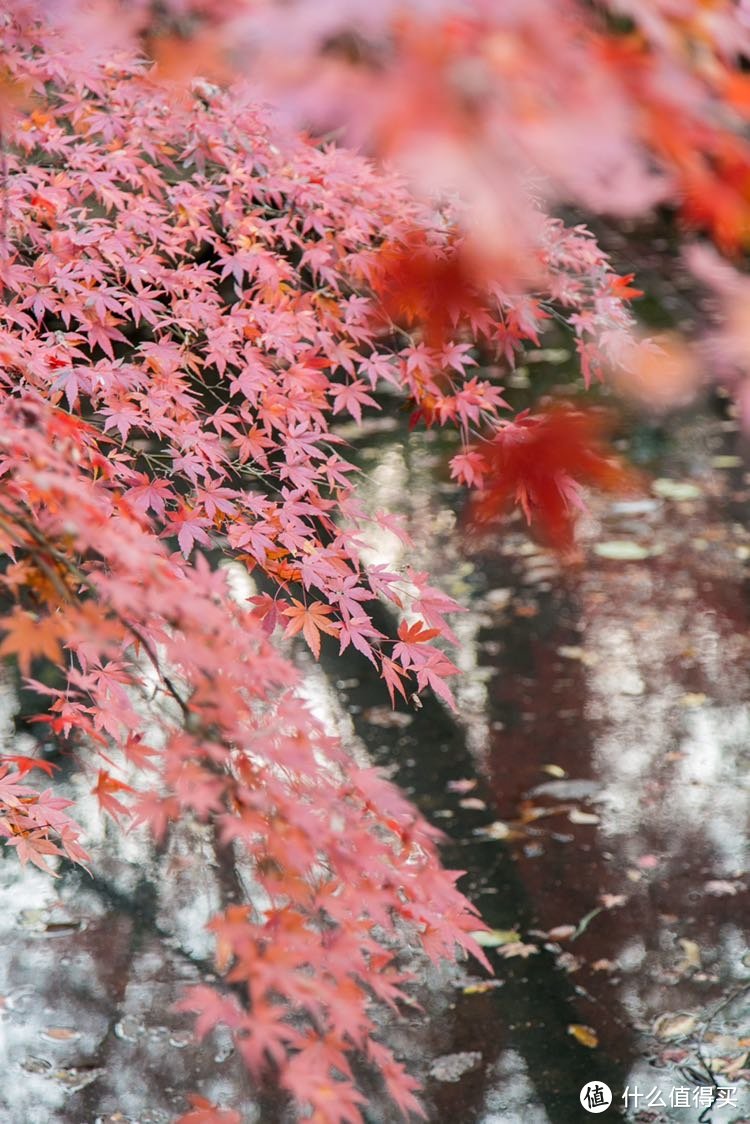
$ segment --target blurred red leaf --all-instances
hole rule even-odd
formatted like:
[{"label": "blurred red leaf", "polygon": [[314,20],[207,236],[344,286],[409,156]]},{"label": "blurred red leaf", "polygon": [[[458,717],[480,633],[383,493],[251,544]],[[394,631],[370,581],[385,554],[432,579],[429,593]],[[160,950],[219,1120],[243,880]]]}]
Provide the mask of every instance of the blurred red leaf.
[{"label": "blurred red leaf", "polygon": [[23,755],[1,755],[0,760],[3,763],[8,762],[14,764],[18,772],[18,776],[22,778],[33,769],[38,769],[44,772],[52,778],[53,771],[60,767],[51,762],[45,760]]},{"label": "blurred red leaf", "polygon": [[478,449],[486,466],[483,487],[470,507],[470,521],[477,523],[485,522],[509,510],[515,504],[521,507],[529,524],[535,525],[542,539],[559,550],[572,546],[576,510],[584,506],[578,485],[586,485],[607,491],[621,492],[637,489],[639,475],[614,453],[608,441],[612,418],[600,410],[579,408],[569,404],[556,403],[533,416],[526,410]]},{"label": "blurred red leaf", "polygon": [[610,288],[613,295],[623,300],[629,300],[644,296],[644,291],[634,287],[631,284],[636,276],[633,272],[622,276],[614,276],[610,283]]},{"label": "blurred red leaf", "polygon": [[241,1116],[235,1111],[220,1108],[206,1098],[196,1094],[192,1094],[187,1097],[192,1107],[190,1111],[179,1118],[178,1124],[240,1124]]},{"label": "blurred red leaf", "polygon": [[134,793],[134,789],[126,783],[119,781],[106,771],[99,769],[96,786],[90,792],[97,797],[100,807],[111,815],[117,823],[120,815],[130,816],[132,811],[116,797],[115,793]]},{"label": "blurred red leaf", "polygon": [[423,233],[415,231],[402,242],[384,245],[379,254],[371,281],[372,287],[380,302],[386,318],[408,328],[419,327],[428,346],[441,348],[452,333],[454,324],[461,315],[470,311],[473,303],[478,307],[482,303],[476,293],[476,265],[468,260],[458,245],[440,246],[430,242]]}]

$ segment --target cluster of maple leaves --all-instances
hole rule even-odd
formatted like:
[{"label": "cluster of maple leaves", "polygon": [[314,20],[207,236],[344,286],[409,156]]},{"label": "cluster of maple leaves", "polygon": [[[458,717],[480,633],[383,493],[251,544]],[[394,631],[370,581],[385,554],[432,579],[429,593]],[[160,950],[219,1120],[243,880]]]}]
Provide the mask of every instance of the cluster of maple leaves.
[{"label": "cluster of maple leaves", "polygon": [[[545,516],[553,539],[567,541],[576,478],[602,485],[621,480],[593,423],[576,411],[510,419],[494,371],[509,365],[552,317],[569,325],[587,381],[609,360],[632,356],[629,277],[618,277],[589,233],[546,214],[537,191],[497,193],[508,213],[495,234],[486,181],[501,140],[525,145],[512,179],[517,188],[531,158],[555,181],[550,132],[561,127],[553,94],[571,111],[570,83],[587,78],[580,105],[607,107],[626,84],[623,52],[641,52],[678,23],[657,5],[644,33],[609,59],[606,38],[578,34],[576,50],[599,60],[595,73],[563,66],[548,3],[508,5],[504,26],[487,36],[486,20],[441,19],[439,36],[425,36],[391,4],[352,6],[374,43],[386,28],[394,77],[374,99],[375,62],[346,59],[340,4],[297,5],[307,22],[281,7],[287,56],[325,61],[317,97],[307,101],[319,117],[356,73],[366,129],[388,153],[408,146],[450,196],[422,200],[395,171],[384,172],[349,150],[296,137],[277,123],[250,86],[164,85],[175,52],[167,35],[154,48],[162,74],[126,46],[82,33],[103,6],[27,2],[0,5],[2,159],[0,385],[2,653],[49,702],[42,719],[76,749],[103,809],[121,823],[146,823],[158,839],[183,815],[211,821],[258,889],[251,902],[231,906],[212,922],[222,980],[187,997],[202,1033],[223,1022],[256,1078],[271,1067],[284,1088],[318,1122],[360,1122],[362,1103],[348,1056],[356,1050],[370,1060],[403,1112],[419,1111],[414,1082],[374,1033],[373,1004],[397,1005],[407,980],[394,951],[409,940],[435,959],[481,951],[469,935],[480,922],[437,858],[438,835],[376,770],[358,766],[302,704],[283,640],[300,635],[317,658],[323,642],[357,650],[376,667],[394,704],[430,689],[452,706],[449,614],[459,607],[412,566],[398,573],[361,561],[361,533],[374,519],[357,499],[356,474],[336,422],[382,408],[384,387],[408,402],[414,424],[456,426],[462,443],[450,470],[465,485],[480,488],[479,508],[490,515],[509,499]],[[0,766],[0,835],[21,857],[47,869],[54,856],[89,862],[67,800],[26,783],[38,761],[6,756]],[[709,123],[685,94],[677,141],[669,144],[655,112],[638,108],[638,131],[684,179],[731,165],[732,203],[706,216],[686,187],[684,206],[731,245],[742,237],[745,180],[744,147],[714,151],[696,168],[684,148]],[[608,146],[570,162],[569,189],[591,205],[615,166],[634,207],[658,195],[649,173],[647,188],[607,117]],[[440,136],[462,152],[464,197],[435,170]],[[470,92],[479,64],[500,69],[508,101]],[[239,599],[218,560],[230,561],[258,580],[256,594]],[[278,88],[309,90],[308,69],[280,70]],[[176,6],[225,27],[228,5]],[[728,17],[720,4],[705,35],[716,56]],[[381,600],[394,611],[392,636],[375,627],[372,608]],[[573,115],[556,142],[566,154],[584,136]],[[273,59],[278,12],[267,9],[266,59]],[[58,686],[34,677],[42,660],[58,667]],[[146,3],[132,6],[133,28],[143,31]],[[213,1110],[198,1099],[188,1119],[209,1119]],[[507,233],[523,198],[518,243]],[[642,58],[648,89],[665,91]],[[745,105],[738,79],[728,105]]]},{"label": "cluster of maple leaves", "polygon": [[466,210],[467,232],[475,255],[528,275],[528,245],[536,240],[537,221],[529,189],[529,176],[547,200],[571,202],[591,211],[637,216],[657,203],[675,206],[687,222],[707,230],[724,250],[745,248],[750,221],[750,145],[745,131],[750,105],[750,79],[744,63],[750,54],[750,21],[743,0],[530,0],[526,2],[431,0],[415,5],[399,0],[288,0],[165,0],[156,7],[148,0],[131,0],[121,7],[116,0],[36,0],[48,20],[86,30],[76,45],[79,53],[91,54],[91,43],[143,42],[170,77],[209,72],[219,76],[246,68],[295,122],[321,132],[338,128],[349,141],[399,160],[428,193],[437,186],[459,192]]},{"label": "cluster of maple leaves", "polygon": [[[346,1054],[359,1049],[379,1071],[403,1111],[418,1110],[412,1078],[373,1034],[372,1003],[396,1004],[406,981],[393,952],[408,933],[432,958],[454,957],[458,945],[482,955],[469,935],[479,920],[436,857],[437,834],[376,770],[359,767],[310,715],[294,691],[297,674],[275,639],[301,635],[317,658],[322,634],[365,655],[379,670],[393,699],[430,689],[452,704],[448,679],[456,670],[440,641],[455,639],[445,616],[458,607],[413,567],[396,573],[361,563],[357,535],[367,521],[335,419],[379,408],[378,388],[389,383],[430,423],[457,423],[466,447],[452,465],[458,478],[470,480],[465,457],[476,430],[500,422],[501,388],[473,373],[478,347],[509,360],[525,340],[536,340],[546,315],[541,297],[462,283],[461,243],[446,210],[426,209],[401,183],[348,152],[287,138],[277,144],[256,98],[237,86],[229,96],[203,83],[170,94],[139,61],[120,55],[78,70],[54,31],[6,18],[0,46],[9,94],[4,111],[3,325],[0,331],[0,541],[4,610],[1,649],[49,702],[42,720],[77,749],[103,809],[121,823],[147,823],[158,839],[182,815],[210,821],[252,872],[258,900],[230,907],[212,923],[227,985],[198,988],[186,1000],[203,1032],[223,1022],[256,1077],[271,1065],[285,1088],[320,1121],[359,1121],[362,1101]],[[545,295],[594,355],[602,333],[627,329],[628,313],[612,291],[613,273],[587,233],[546,218],[540,225],[538,262],[549,282]],[[47,869],[54,855],[89,862],[66,800],[22,781],[29,762],[7,758],[0,779],[0,833],[22,858]],[[250,600],[238,600],[216,562],[222,555],[266,583]],[[389,638],[374,626],[370,608],[378,598],[390,603],[400,621]],[[399,268],[416,243],[435,270]],[[59,686],[33,678],[41,660],[59,667]],[[430,331],[438,302],[449,328]]]}]

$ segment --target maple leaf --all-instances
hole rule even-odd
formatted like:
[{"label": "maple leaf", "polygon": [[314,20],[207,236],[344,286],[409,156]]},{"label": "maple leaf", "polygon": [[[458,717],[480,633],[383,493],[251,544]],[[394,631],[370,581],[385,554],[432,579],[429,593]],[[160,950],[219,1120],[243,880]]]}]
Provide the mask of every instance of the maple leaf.
[{"label": "maple leaf", "polygon": [[0,768],[4,762],[12,763],[16,767],[19,777],[23,777],[28,774],[31,770],[37,769],[44,772],[51,777],[53,774],[53,770],[59,769],[59,766],[53,763],[42,759],[21,755],[0,755]]},{"label": "maple leaf", "polygon": [[155,770],[154,758],[159,758],[159,751],[143,743],[144,734],[136,733],[129,737],[127,741],[122,747],[124,755],[137,767],[143,770]]},{"label": "maple leaf", "polygon": [[418,689],[422,690],[427,685],[440,697],[445,701],[452,710],[457,710],[455,699],[444,677],[457,674],[458,668],[440,651],[432,650],[427,659],[421,661],[416,667]]},{"label": "maple leaf", "polygon": [[333,414],[337,414],[343,409],[347,410],[359,423],[362,419],[362,406],[370,406],[376,409],[381,409],[378,403],[364,390],[365,385],[363,380],[357,379],[352,382],[338,385],[331,387],[330,394],[334,399]]},{"label": "maple leaf", "polygon": [[470,506],[469,519],[476,524],[493,518],[517,504],[522,508],[528,522],[537,527],[542,538],[558,549],[565,550],[572,545],[575,510],[583,505],[578,486],[584,484],[608,491],[622,492],[634,490],[638,486],[639,476],[613,452],[606,439],[612,423],[601,411],[586,410],[563,404],[555,404],[533,415],[526,411],[481,446],[481,454],[487,466],[485,484]]},{"label": "maple leaf", "polygon": [[55,873],[47,862],[45,856],[53,856],[62,854],[61,849],[51,841],[44,830],[27,831],[19,830],[13,837],[5,840],[6,845],[15,847],[20,861],[23,866],[28,861],[46,873],[51,874]]},{"label": "maple leaf", "polygon": [[398,631],[399,638],[403,643],[404,649],[412,645],[428,642],[441,634],[439,628],[429,628],[425,626],[424,622],[419,619],[410,624],[406,621],[402,621],[399,626]]},{"label": "maple leaf", "polygon": [[204,528],[211,526],[211,521],[205,517],[198,515],[194,510],[187,506],[183,506],[180,511],[170,515],[167,528],[163,533],[165,537],[170,537],[176,533],[181,552],[186,559],[191,553],[196,542],[210,546],[210,540]]},{"label": "maple leaf", "polygon": [[132,815],[131,809],[118,800],[115,794],[120,793],[133,793],[137,791],[127,784],[114,778],[108,771],[99,769],[97,782],[90,792],[96,796],[100,806],[106,812],[118,823],[120,814],[129,817]]},{"label": "maple leaf", "polygon": [[59,621],[52,616],[37,617],[26,611],[16,607],[10,616],[5,618],[4,629],[6,634],[0,647],[0,655],[15,655],[23,675],[28,676],[32,659],[40,657],[44,657],[55,663],[59,660],[62,631]]},{"label": "maple leaf", "polygon": [[290,618],[284,634],[290,636],[296,635],[301,631],[313,655],[318,659],[320,654],[320,631],[332,636],[338,636],[340,626],[327,618],[333,611],[332,607],[317,601],[307,605],[293,598],[293,604],[282,610],[282,614]]},{"label": "maple leaf", "polygon": [[450,462],[450,472],[452,479],[458,480],[462,484],[477,487],[481,485],[485,475],[487,467],[481,453],[475,449],[455,455]]},{"label": "maple leaf", "polygon": [[[204,985],[195,985],[188,988],[183,998],[175,1004],[176,1010],[189,1011],[197,1015],[195,1034],[200,1039],[220,1024],[224,1024],[232,1030],[242,1025],[243,1013],[236,1000],[232,997],[219,994],[216,990]],[[215,922],[210,923],[215,928]]]},{"label": "maple leaf", "polygon": [[[441,348],[448,342],[452,324],[459,314],[481,303],[476,295],[475,272],[458,244],[443,247],[431,243],[422,231],[415,230],[406,235],[401,242],[386,243],[379,252],[372,269],[371,283],[386,321],[421,327],[426,342],[430,347]],[[448,363],[455,359],[455,353],[449,353]]]},{"label": "maple leaf", "polygon": [[370,639],[385,639],[385,635],[370,626],[368,617],[360,615],[346,618],[339,626],[339,637],[340,643],[339,654],[345,650],[350,643],[375,666],[377,665]]},{"label": "maple leaf", "polygon": [[407,672],[392,660],[384,656],[382,659],[382,674],[390,695],[392,705],[395,709],[395,692],[397,692],[406,700],[406,692],[403,685],[403,681],[408,678]]},{"label": "maple leaf", "polygon": [[629,273],[628,275],[610,277],[609,285],[611,293],[620,300],[631,300],[645,295],[642,290],[632,287],[631,283],[635,277],[635,273]]}]

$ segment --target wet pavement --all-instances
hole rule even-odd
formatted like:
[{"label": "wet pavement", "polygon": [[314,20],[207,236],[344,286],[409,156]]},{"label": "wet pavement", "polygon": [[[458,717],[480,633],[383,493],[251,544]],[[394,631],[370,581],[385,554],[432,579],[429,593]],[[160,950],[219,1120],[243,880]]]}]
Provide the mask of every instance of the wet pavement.
[{"label": "wet pavement", "polygon": [[[380,531],[369,560],[429,568],[438,584],[467,608],[454,625],[461,641],[457,716],[427,699],[422,710],[392,712],[366,661],[339,660],[332,645],[318,666],[306,661],[309,699],[319,712],[398,781],[446,835],[445,862],[467,872],[463,884],[493,931],[487,942],[494,980],[473,965],[427,977],[417,997],[425,1008],[383,1025],[383,1033],[423,1082],[428,1121],[439,1124],[579,1124],[590,1117],[578,1097],[586,1082],[609,1085],[614,1100],[602,1119],[684,1124],[739,1124],[750,1119],[750,967],[747,827],[750,796],[749,467],[732,422],[686,413],[664,430],[636,421],[628,435],[630,449],[653,475],[641,496],[616,501],[594,497],[581,530],[581,562],[568,566],[530,540],[519,520],[479,539],[461,518],[461,493],[448,480],[449,437],[435,432],[406,436],[400,426],[374,425],[362,442],[363,498],[404,515],[415,544],[410,551]],[[0,1089],[1,1124],[80,1124],[122,1121],[161,1124],[184,1112],[189,1090],[244,1109],[247,1124],[278,1124],[289,1119],[270,1096],[261,1099],[251,1088],[227,1041],[215,1036],[198,1046],[189,1036],[190,1018],[170,1009],[183,984],[211,976],[211,946],[203,925],[222,899],[242,889],[226,855],[217,854],[210,831],[182,826],[161,855],[150,852],[142,840],[103,826],[84,796],[93,850],[104,854],[94,879],[69,871],[56,881],[7,859],[0,866],[0,924],[5,952],[0,970],[0,1028],[5,1078]],[[370,1124],[395,1124],[399,1114],[370,1089]],[[13,698],[7,691],[5,720],[10,737]],[[68,783],[82,795],[88,786],[73,774]]]}]

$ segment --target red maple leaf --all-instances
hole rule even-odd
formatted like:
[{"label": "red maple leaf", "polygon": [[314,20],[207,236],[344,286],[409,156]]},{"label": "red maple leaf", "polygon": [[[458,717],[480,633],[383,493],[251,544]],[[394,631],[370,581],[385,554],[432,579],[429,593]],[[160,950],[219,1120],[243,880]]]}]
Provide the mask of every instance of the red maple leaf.
[{"label": "red maple leaf", "polygon": [[37,758],[21,755],[0,755],[0,763],[4,764],[6,762],[12,763],[18,771],[18,776],[21,778],[34,769],[38,769],[44,772],[52,778],[53,770],[60,768],[52,762]]},{"label": "red maple leaf", "polygon": [[118,780],[105,770],[99,770],[97,782],[91,792],[97,797],[100,807],[111,815],[117,823],[119,815],[131,816],[131,810],[116,797],[115,793],[131,793],[135,791],[132,787]]},{"label": "red maple leaf", "polygon": [[189,1094],[188,1099],[192,1107],[189,1112],[180,1117],[178,1124],[240,1124],[241,1118],[237,1111],[220,1108],[207,1099],[197,1094]]},{"label": "red maple leaf", "polygon": [[579,488],[581,484],[608,491],[633,491],[638,483],[638,474],[614,454],[607,440],[612,419],[601,410],[578,408],[569,404],[557,403],[533,415],[525,411],[480,448],[485,467],[483,487],[470,507],[469,519],[479,524],[507,511],[515,504],[521,507],[529,524],[535,524],[542,539],[559,550],[572,546],[576,510],[584,506]]},{"label": "red maple leaf", "polygon": [[451,333],[454,320],[460,313],[469,311],[480,303],[475,286],[476,271],[466,259],[459,246],[438,247],[430,243],[421,232],[414,231],[401,243],[387,244],[379,253],[371,283],[386,317],[400,324],[422,327],[425,341],[429,346],[441,348]]},{"label": "red maple leaf", "polygon": [[612,277],[610,281],[610,288],[612,295],[622,300],[631,300],[643,296],[645,292],[632,286],[631,284],[635,277],[635,273],[630,273],[625,275]]}]

